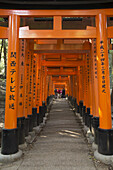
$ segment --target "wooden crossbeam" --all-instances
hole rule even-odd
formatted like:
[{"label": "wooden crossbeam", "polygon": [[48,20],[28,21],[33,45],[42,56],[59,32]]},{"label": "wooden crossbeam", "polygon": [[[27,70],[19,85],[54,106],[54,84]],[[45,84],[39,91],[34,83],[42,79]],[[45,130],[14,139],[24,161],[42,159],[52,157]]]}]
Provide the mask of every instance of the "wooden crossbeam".
[{"label": "wooden crossbeam", "polygon": [[8,39],[8,37],[9,29],[6,27],[0,27],[0,39]]},{"label": "wooden crossbeam", "polygon": [[70,79],[67,77],[63,78],[57,77],[59,78],[55,77],[52,77],[52,81],[57,81],[55,80],[60,81],[68,81]]},{"label": "wooden crossbeam", "polygon": [[89,50],[82,50],[78,49],[80,50],[34,50],[34,53],[45,54],[50,53],[48,54],[52,53],[56,53],[59,54],[57,53],[62,54],[76,54],[74,53],[79,54],[84,54],[89,53]]},{"label": "wooden crossbeam", "polygon": [[67,83],[69,81],[67,80],[64,81],[60,80],[54,80],[53,83],[60,83],[58,84],[63,83]]},{"label": "wooden crossbeam", "polygon": [[46,60],[42,61],[42,66],[51,67],[70,67],[83,66],[85,63],[86,62],[82,60],[76,61],[54,61],[56,62],[50,61],[44,61]]},{"label": "wooden crossbeam", "polygon": [[[27,39],[29,38],[38,39],[36,38],[40,39],[47,38],[47,39],[60,38],[73,38],[71,39],[78,38],[96,38],[96,28],[92,27],[87,27],[87,29],[85,30],[29,30],[27,25],[24,29],[24,26],[22,29],[20,26],[19,33],[19,38]],[[6,27],[0,27],[0,36],[1,40],[2,38],[4,39],[8,39],[8,37],[9,29]],[[108,36],[108,38],[113,38],[113,26],[111,26],[107,28]]]},{"label": "wooden crossbeam", "polygon": [[59,10],[16,10],[2,9],[0,10],[0,14],[1,18],[3,16],[7,16],[13,14],[21,16],[34,16],[32,17],[41,16],[69,16],[67,17],[71,16],[70,17],[74,16],[72,17],[77,16],[95,16],[99,13],[103,13],[110,16],[113,15],[113,10],[112,8],[110,9],[92,9],[88,10],[90,9],[86,10],[60,10],[60,13]]},{"label": "wooden crossbeam", "polygon": [[77,73],[77,71],[70,72],[66,71],[61,71],[63,72],[59,71],[60,72],[54,71],[47,71],[47,75],[76,75]]},{"label": "wooden crossbeam", "polygon": [[76,38],[96,38],[96,30],[94,29],[90,30],[20,30],[19,34],[19,38],[27,38],[25,39],[34,38],[34,39],[43,38],[41,39],[46,38],[50,39],[53,38],[73,38],[71,39]]}]

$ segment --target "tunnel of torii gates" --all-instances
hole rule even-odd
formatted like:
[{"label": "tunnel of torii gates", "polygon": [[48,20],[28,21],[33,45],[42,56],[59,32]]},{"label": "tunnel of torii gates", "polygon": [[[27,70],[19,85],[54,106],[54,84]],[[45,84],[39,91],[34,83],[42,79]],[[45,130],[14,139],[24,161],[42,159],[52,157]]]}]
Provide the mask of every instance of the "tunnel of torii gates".
[{"label": "tunnel of torii gates", "polygon": [[[98,153],[105,155],[113,155],[113,135],[111,115],[110,88],[108,54],[108,49],[107,40],[113,37],[113,26],[107,28],[107,16],[113,16],[113,9],[83,10],[10,10],[0,9],[0,17],[9,17],[9,27],[0,27],[0,39],[8,39],[8,50],[7,73],[6,91],[5,114],[5,120],[4,127],[2,131],[2,135],[1,154],[8,155],[18,153],[19,145],[25,143],[25,138],[28,134],[28,132],[32,131],[34,127],[40,124],[47,109],[47,106],[51,100],[54,94],[54,88],[66,88],[66,93],[70,102],[75,106],[76,111],[80,113],[87,126],[94,128],[94,141],[98,146]],[[62,16],[73,17],[95,17],[96,23],[96,27],[87,26],[87,30],[62,30]],[[53,25],[53,30],[29,30],[29,26],[20,27],[20,17],[53,17],[54,20]],[[45,49],[41,48],[41,44],[45,44]]]}]

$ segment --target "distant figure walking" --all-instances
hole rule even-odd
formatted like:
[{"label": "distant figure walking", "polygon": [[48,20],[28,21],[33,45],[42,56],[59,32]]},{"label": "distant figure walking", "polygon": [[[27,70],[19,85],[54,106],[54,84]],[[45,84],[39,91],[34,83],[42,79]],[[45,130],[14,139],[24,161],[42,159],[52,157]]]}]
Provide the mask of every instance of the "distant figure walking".
[{"label": "distant figure walking", "polygon": [[57,97],[57,89],[54,90],[55,96],[55,100]]},{"label": "distant figure walking", "polygon": [[65,98],[65,89],[63,87],[62,94],[62,98]]},{"label": "distant figure walking", "polygon": [[58,94],[58,98],[60,98],[60,90],[59,88],[57,92]]}]

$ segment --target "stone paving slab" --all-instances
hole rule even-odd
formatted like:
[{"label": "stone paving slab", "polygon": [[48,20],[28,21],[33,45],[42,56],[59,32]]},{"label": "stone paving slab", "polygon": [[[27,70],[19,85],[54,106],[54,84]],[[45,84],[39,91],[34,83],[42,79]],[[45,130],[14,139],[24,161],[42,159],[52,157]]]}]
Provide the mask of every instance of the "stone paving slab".
[{"label": "stone paving slab", "polygon": [[58,98],[53,104],[47,123],[43,130],[40,134],[41,135],[37,136],[36,141],[30,146],[32,147],[28,149],[24,152],[24,156],[19,160],[9,165],[2,165],[0,168],[2,170],[97,170],[97,169],[94,164],[89,153],[89,150],[86,142],[80,125],[77,121],[75,117],[66,100],[62,99],[58,100]]}]

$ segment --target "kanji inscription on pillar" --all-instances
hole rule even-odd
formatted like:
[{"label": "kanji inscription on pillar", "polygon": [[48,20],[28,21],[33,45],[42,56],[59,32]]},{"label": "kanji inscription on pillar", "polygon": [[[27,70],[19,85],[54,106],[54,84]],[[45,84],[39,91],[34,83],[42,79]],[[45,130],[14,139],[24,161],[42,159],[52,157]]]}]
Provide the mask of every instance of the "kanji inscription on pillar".
[{"label": "kanji inscription on pillar", "polygon": [[102,39],[100,42],[100,46],[101,60],[100,58],[101,62],[101,66],[102,78],[102,93],[106,93],[106,88],[105,75],[105,62],[104,49],[104,43]]},{"label": "kanji inscription on pillar", "polygon": [[11,52],[10,57],[11,61],[10,59],[10,77],[11,77],[10,81],[11,85],[9,86],[10,90],[9,99],[9,109],[13,109],[14,111],[15,107],[15,102],[14,104],[15,98],[15,80],[16,68],[15,70],[16,64],[16,52]]}]

